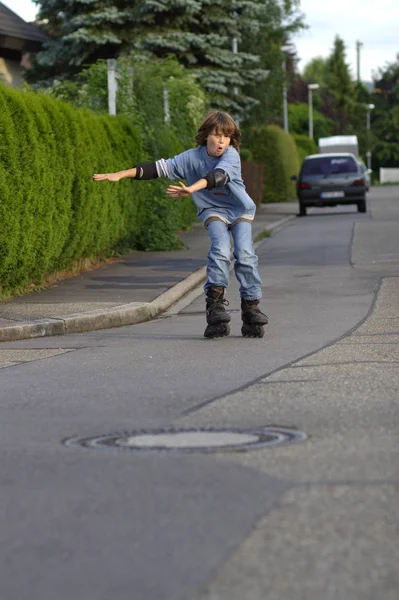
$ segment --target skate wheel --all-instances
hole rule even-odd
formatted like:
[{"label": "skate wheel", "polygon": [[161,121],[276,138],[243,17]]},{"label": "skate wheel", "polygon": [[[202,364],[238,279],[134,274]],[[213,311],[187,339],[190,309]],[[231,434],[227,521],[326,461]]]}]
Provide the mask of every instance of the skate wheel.
[{"label": "skate wheel", "polygon": [[264,327],[260,325],[243,325],[241,329],[242,337],[258,338],[262,338],[264,335]]},{"label": "skate wheel", "polygon": [[217,325],[208,325],[204,333],[204,337],[210,339],[211,339],[228,336],[230,333],[230,327],[227,323],[223,323],[216,326]]}]

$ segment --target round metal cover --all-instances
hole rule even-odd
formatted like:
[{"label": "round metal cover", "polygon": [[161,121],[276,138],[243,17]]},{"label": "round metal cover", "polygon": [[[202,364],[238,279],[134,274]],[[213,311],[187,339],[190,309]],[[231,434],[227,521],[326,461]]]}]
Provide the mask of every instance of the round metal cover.
[{"label": "round metal cover", "polygon": [[244,451],[262,447],[273,447],[305,440],[307,435],[295,429],[282,426],[269,426],[255,429],[233,428],[226,429],[218,428],[167,428],[152,430],[139,430],[102,435],[91,437],[72,437],[63,442],[69,447],[79,447],[99,449],[115,449],[135,451],[158,451],[191,453],[195,452],[208,453],[221,452]]}]

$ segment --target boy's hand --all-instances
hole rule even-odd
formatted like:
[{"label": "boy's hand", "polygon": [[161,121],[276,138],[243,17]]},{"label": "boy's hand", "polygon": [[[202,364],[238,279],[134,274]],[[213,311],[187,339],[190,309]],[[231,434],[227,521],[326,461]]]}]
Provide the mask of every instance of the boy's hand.
[{"label": "boy's hand", "polygon": [[93,174],[93,179],[94,181],[98,181],[107,180],[111,182],[116,182],[120,180],[122,176],[118,173],[108,173],[106,174]]},{"label": "boy's hand", "polygon": [[166,192],[168,196],[173,197],[185,197],[190,195],[191,193],[190,189],[185,185],[181,182],[179,182],[179,185],[171,185],[167,188]]}]

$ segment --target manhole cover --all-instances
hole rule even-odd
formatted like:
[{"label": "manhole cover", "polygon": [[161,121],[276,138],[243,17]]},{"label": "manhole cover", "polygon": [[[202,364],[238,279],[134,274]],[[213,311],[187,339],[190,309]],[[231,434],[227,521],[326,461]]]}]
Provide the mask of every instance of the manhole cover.
[{"label": "manhole cover", "polygon": [[247,429],[239,428],[223,429],[211,428],[179,429],[169,428],[153,430],[139,430],[89,437],[76,437],[65,440],[64,443],[69,447],[78,447],[101,449],[118,449],[136,451],[198,452],[205,453],[233,451],[241,451],[268,446],[272,447],[302,441],[308,436],[296,429],[279,426],[268,426],[257,429]]}]

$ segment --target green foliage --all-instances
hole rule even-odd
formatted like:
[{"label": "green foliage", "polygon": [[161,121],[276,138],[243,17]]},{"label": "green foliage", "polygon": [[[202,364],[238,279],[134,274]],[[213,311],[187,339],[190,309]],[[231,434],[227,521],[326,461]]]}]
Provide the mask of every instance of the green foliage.
[{"label": "green foliage", "polygon": [[[75,74],[86,64],[94,63],[100,58],[115,58],[124,56],[134,51],[136,56],[144,56],[152,60],[175,55],[180,64],[192,71],[204,90],[211,95],[214,105],[237,112],[252,105],[254,100],[247,95],[244,88],[247,84],[262,81],[268,76],[259,65],[259,57],[248,51],[232,52],[232,38],[241,39],[259,30],[259,14],[264,12],[263,2],[259,0],[249,0],[233,2],[229,0],[161,0],[144,0],[137,2],[122,0],[110,4],[108,0],[91,1],[73,0],[40,0],[39,21],[49,23],[43,26],[53,38],[36,57],[36,80]],[[279,5],[279,0],[269,0],[269,4]],[[233,89],[236,85],[239,89],[238,94],[233,96]],[[291,4],[291,0],[286,0],[285,4]]]},{"label": "green foliage", "polygon": [[393,168],[398,166],[399,162],[399,53],[395,61],[386,65],[384,69],[380,69],[376,77],[374,92],[370,99],[371,103],[375,105],[375,109],[371,113],[371,130],[369,133],[368,145],[372,152],[372,164],[373,170],[378,172],[380,167]]},{"label": "green foliage", "polygon": [[328,90],[333,100],[333,106],[336,113],[336,121],[338,125],[337,134],[349,132],[347,128],[355,109],[355,89],[352,80],[349,67],[346,61],[346,50],[343,40],[337,36],[335,37],[333,50],[327,61],[328,69]]},{"label": "green foliage", "polygon": [[321,90],[328,90],[329,72],[328,58],[319,57],[315,57],[308,62],[305,66],[303,72],[303,78],[306,83],[318,83]]},{"label": "green foliage", "polygon": [[[69,80],[54,80],[52,87],[44,88],[47,93],[51,93],[56,97],[78,108],[84,107],[97,112],[107,113],[108,108],[107,66],[105,61],[99,60],[89,68],[85,69]],[[118,101],[122,95],[119,92]]]},{"label": "green foliage", "polygon": [[[158,60],[151,63],[126,57],[117,61],[118,84],[117,111],[138,125],[146,159],[153,160],[177,155],[193,145],[200,118],[205,114],[207,106],[205,94],[192,75],[173,59]],[[139,184],[146,201],[141,204],[139,215],[140,221],[147,224],[133,241],[126,240],[123,246],[151,250],[162,250],[180,247],[180,242],[173,232],[177,230],[188,228],[196,216],[196,208],[190,197],[172,201],[165,196],[165,182],[151,182],[151,197],[148,196],[148,184]],[[58,82],[46,91],[78,108],[87,107],[105,115],[108,110],[107,83],[107,66],[105,61],[99,61],[77,75],[70,81]],[[164,110],[164,93],[165,87],[169,93],[170,122],[165,125]],[[107,172],[122,169],[121,165],[115,164],[111,168],[109,160],[102,169]]]},{"label": "green foliage", "polygon": [[[260,125],[272,123],[282,124],[282,93],[283,81],[288,79],[289,83],[294,67],[294,56],[289,53],[282,53],[281,46],[287,43],[290,38],[305,28],[304,17],[300,11],[299,0],[257,0],[258,10],[258,29],[243,34],[240,41],[241,50],[259,56],[259,68],[269,71],[267,79],[248,83],[245,89],[246,93],[255,99],[256,103],[251,109],[244,114],[243,121],[248,128],[253,121]],[[283,70],[283,59],[286,59],[286,68]]]},{"label": "green foliage", "polygon": [[253,160],[253,156],[251,151],[249,148],[245,148],[241,146],[240,147],[240,155],[241,161],[251,161]]},{"label": "green foliage", "polygon": [[301,165],[303,161],[306,156],[318,153],[318,147],[314,140],[313,140],[306,135],[294,133],[292,136],[295,142],[297,149],[299,162]]},{"label": "green foliage", "polygon": [[110,255],[120,247],[145,250],[152,249],[170,249],[180,245],[173,232],[188,225],[193,217],[193,204],[190,199],[172,201],[165,196],[165,184],[158,181],[142,183],[124,179],[116,184],[92,181],[92,172],[110,172],[127,168],[146,158],[139,130],[122,117],[97,116],[87,110],[78,110],[48,95],[17,91],[0,85],[0,133],[2,141],[0,148],[0,292],[4,298],[29,283],[40,283],[46,274],[69,268],[76,260]]},{"label": "green foliage", "polygon": [[[117,62],[125,63],[131,61],[134,66],[134,73],[133,84],[135,104],[141,120],[143,131],[143,139],[146,150],[150,156],[154,158],[172,156],[193,146],[199,124],[208,109],[208,99],[193,74],[186,70],[173,58],[155,60],[151,62],[132,58]],[[168,93],[170,121],[165,125],[164,100],[164,93],[166,89]]]},{"label": "green foliage", "polygon": [[109,0],[40,0],[38,19],[42,27],[51,37],[50,41],[45,44],[43,51],[36,56],[36,68],[34,76],[39,79],[46,79],[55,75],[75,74],[80,71],[83,65],[93,63],[102,58],[112,58],[119,54],[127,47],[129,35],[132,25],[133,14],[130,2],[122,0],[110,6]]},{"label": "green foliage", "polygon": [[[356,135],[359,143],[359,154],[365,158],[366,152],[371,146],[372,141],[366,127],[367,117],[367,104],[374,103],[369,91],[362,83],[353,81],[349,65],[346,60],[346,49],[343,40],[337,36],[334,41],[334,45],[329,57],[325,58],[317,57],[311,60],[304,68],[303,75],[305,83],[319,83],[320,89],[313,95],[315,122],[315,138],[344,134]],[[316,121],[317,111],[323,114],[327,122]],[[321,125],[324,131],[320,129]]]},{"label": "green foliage", "polygon": [[254,237],[254,241],[255,243],[267,238],[271,237],[273,235],[273,231],[271,230],[265,229],[259,233]]},{"label": "green foliage", "polygon": [[[330,56],[326,58],[317,57],[311,60],[304,68],[303,77],[306,83],[318,83],[320,87],[317,93],[313,94],[314,107],[328,119],[331,131],[326,135],[356,134],[358,138],[360,151],[365,153],[367,145],[365,126],[366,122],[366,104],[370,103],[370,95],[366,88],[359,82],[354,82],[346,58],[346,48],[342,39],[336,36]],[[315,134],[315,138],[324,136],[320,134]]]},{"label": "green foliage", "polygon": [[[39,138],[40,132],[47,133],[41,108],[36,104],[37,113],[35,114],[28,109],[23,95],[13,90],[0,87],[2,110],[2,166],[4,170],[4,194],[2,194],[2,225],[0,236],[0,252],[3,257],[0,267],[0,282],[7,280],[12,286],[17,282],[21,268],[30,272],[33,279],[37,278],[42,268],[46,268],[48,261],[45,250],[53,235],[51,210],[48,214],[45,207],[46,187],[52,180],[46,173],[47,167],[48,151],[40,148]],[[43,223],[43,227],[36,228],[36,219]]]},{"label": "green foliage", "polygon": [[[157,60],[150,62],[131,57],[125,57],[117,61],[118,92],[117,97],[117,114],[123,114],[140,128],[145,151],[152,158],[163,156],[172,156],[192,146],[199,123],[208,108],[207,98],[192,73],[188,72],[174,59]],[[57,81],[50,87],[42,88],[46,93],[50,93],[76,107],[84,107],[103,114],[108,113],[107,74],[107,62],[101,59],[69,80]],[[165,125],[164,104],[164,89],[168,90],[169,102],[170,122]]]},{"label": "green foliage", "polygon": [[[209,94],[213,106],[227,110],[237,114],[253,105],[254,99],[247,95],[245,88],[248,83],[264,81],[268,74],[258,66],[259,58],[250,51],[243,51],[240,47],[241,39],[250,33],[259,30],[259,17],[262,3],[257,0],[247,0],[243,2],[231,2],[231,0],[188,0],[184,3],[178,0],[144,0],[136,18],[137,35],[134,45],[135,49],[151,57],[164,57],[173,54],[185,68],[192,70],[205,91]],[[234,52],[232,46],[233,37],[238,40],[238,51]],[[235,87],[237,93],[233,93]]]},{"label": "green foliage", "polygon": [[296,196],[295,183],[290,179],[292,175],[297,174],[299,170],[299,162],[297,150],[294,139],[282,129],[275,125],[271,125],[250,129],[247,133],[247,144],[251,150],[254,161],[264,164],[264,191],[263,202],[279,202],[290,201]]},{"label": "green foliage", "polygon": [[[300,103],[292,104],[291,102],[288,106],[288,118],[290,131],[307,136],[309,132],[309,109],[308,104]],[[316,140],[320,138],[329,136],[333,134],[334,124],[332,120],[327,118],[320,112],[313,107],[313,119],[314,137]]]}]

